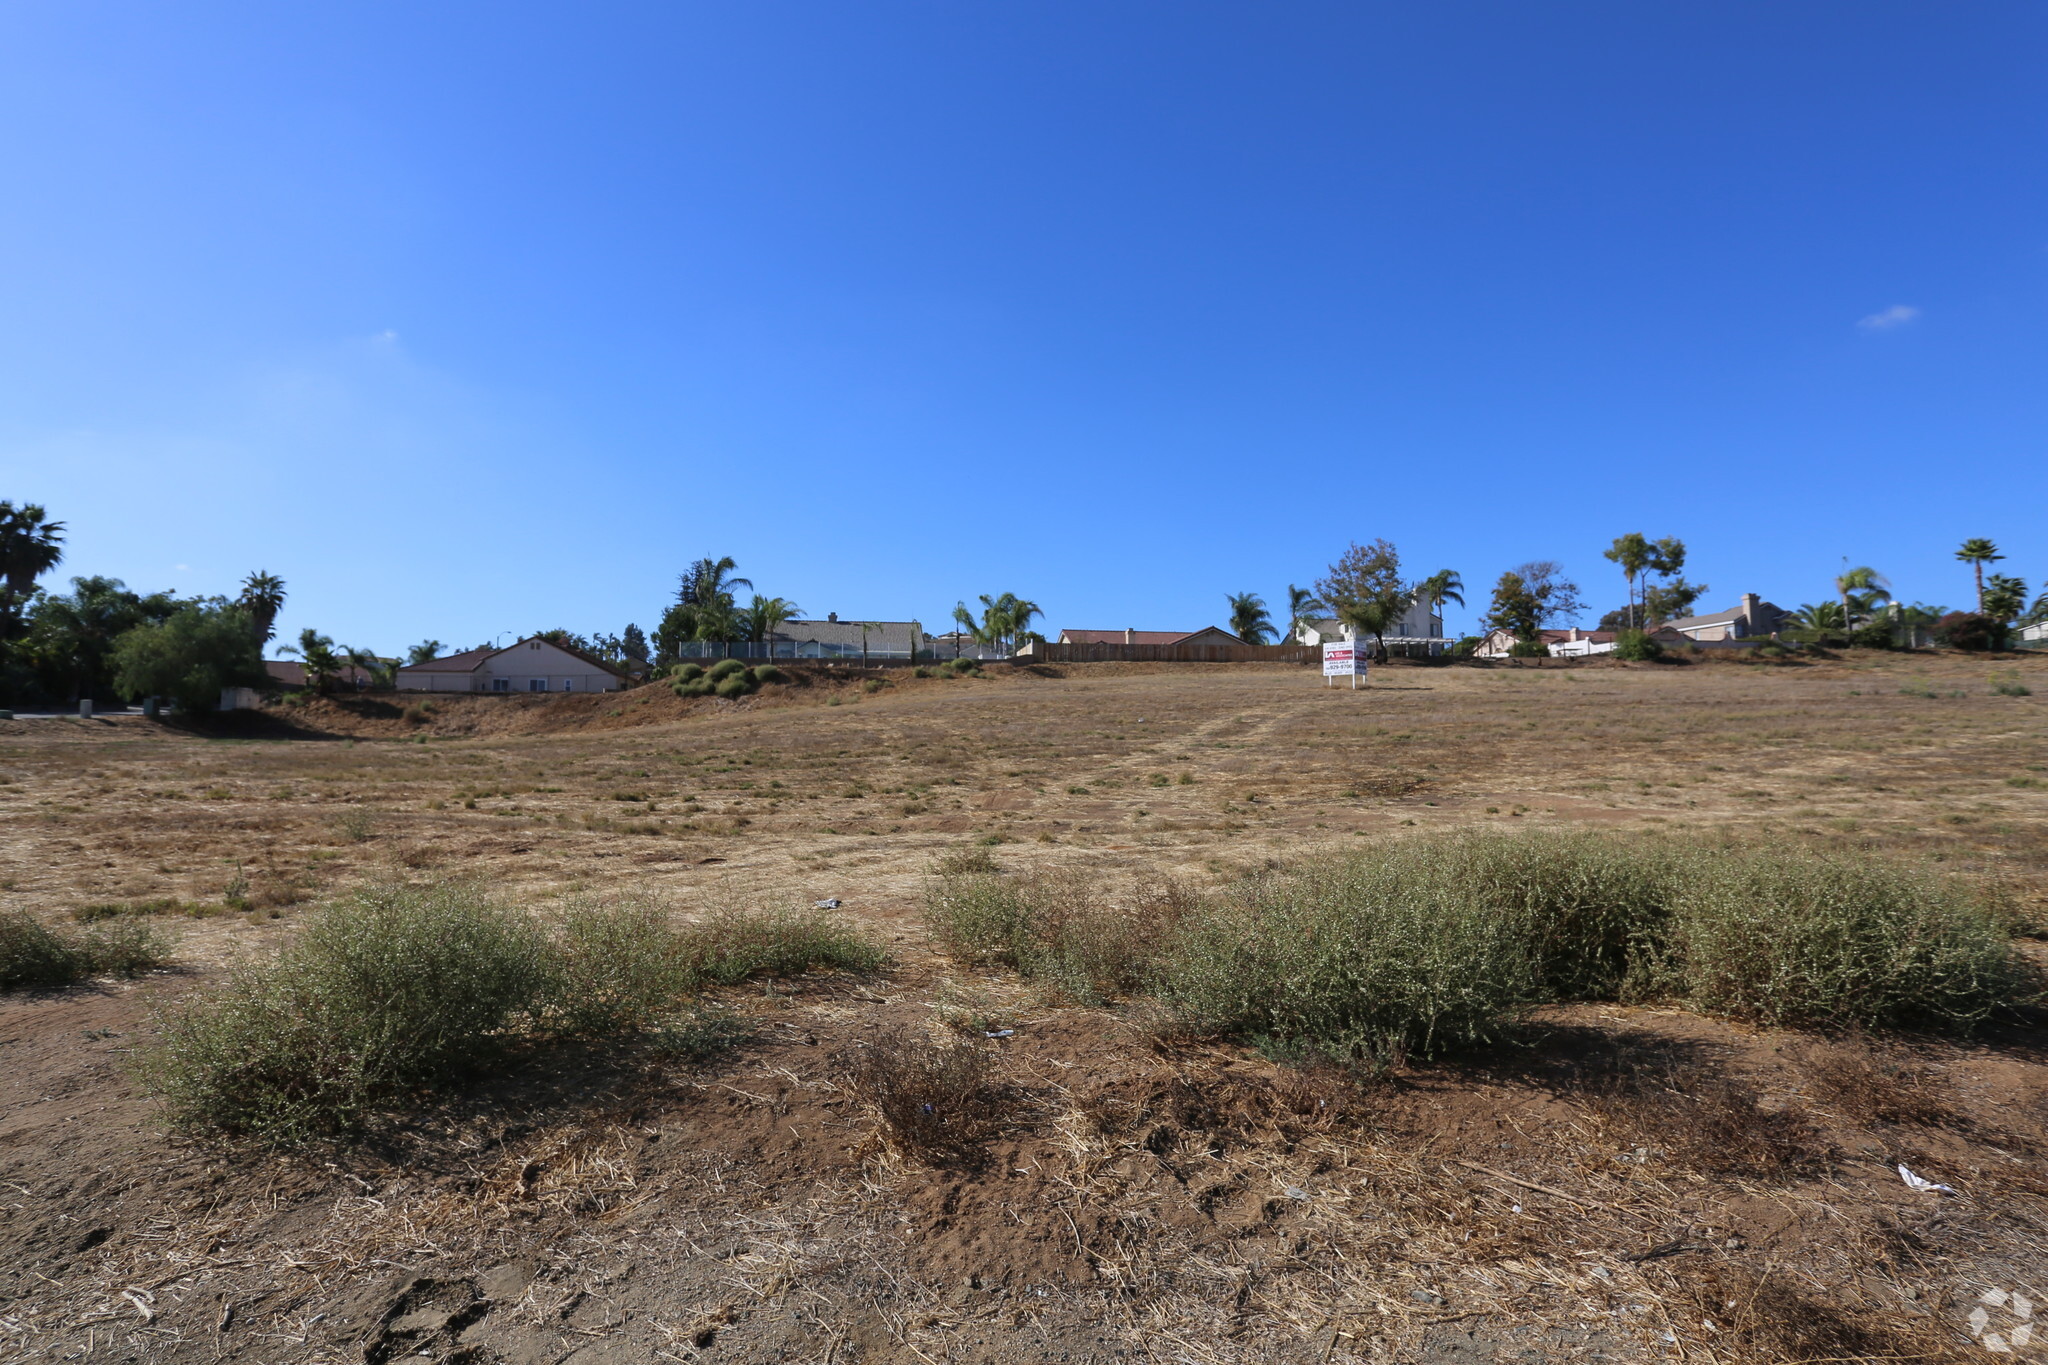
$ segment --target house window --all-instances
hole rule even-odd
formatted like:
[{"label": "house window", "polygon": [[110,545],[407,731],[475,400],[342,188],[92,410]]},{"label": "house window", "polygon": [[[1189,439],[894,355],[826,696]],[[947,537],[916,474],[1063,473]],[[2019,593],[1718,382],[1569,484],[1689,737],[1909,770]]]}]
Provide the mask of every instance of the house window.
[{"label": "house window", "polygon": [[547,681],[543,678],[538,678],[534,679],[529,679],[528,687],[530,692],[545,692],[547,689]]},{"label": "house window", "polygon": [[536,640],[529,643],[529,648],[532,650],[538,650],[542,647],[540,641]]},{"label": "house window", "polygon": [[573,679],[564,679],[561,691],[568,692],[573,691]]},{"label": "house window", "polygon": [[494,678],[492,681],[492,690],[499,692],[509,692],[510,688],[510,680],[505,678]]}]

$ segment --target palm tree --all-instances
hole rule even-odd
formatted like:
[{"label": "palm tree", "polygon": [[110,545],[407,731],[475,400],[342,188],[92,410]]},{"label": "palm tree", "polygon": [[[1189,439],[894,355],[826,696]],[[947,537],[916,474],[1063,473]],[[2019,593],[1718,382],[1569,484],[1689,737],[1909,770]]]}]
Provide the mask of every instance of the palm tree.
[{"label": "palm tree", "polygon": [[1845,628],[1845,614],[1842,605],[1833,601],[1803,605],[1791,614],[1800,629],[1818,634]]},{"label": "palm tree", "polygon": [[1271,618],[1262,598],[1255,593],[1249,592],[1225,596],[1230,608],[1229,619],[1230,631],[1247,645],[1264,645],[1272,632]]},{"label": "palm tree", "polygon": [[1462,595],[1462,577],[1454,570],[1446,569],[1430,576],[1417,585],[1416,600],[1428,605],[1432,614],[1441,618],[1441,607],[1444,602],[1452,602],[1462,608],[1465,604]]},{"label": "palm tree", "polygon": [[1310,590],[1290,584],[1287,589],[1289,618],[1287,637],[1289,641],[1299,641],[1303,628],[1315,619],[1314,614],[1328,610],[1327,606]]},{"label": "palm tree", "polygon": [[1998,574],[1989,577],[1982,592],[1980,614],[2002,623],[2009,623],[2026,609],[2026,583],[2020,578]]},{"label": "palm tree", "polygon": [[244,579],[238,604],[249,613],[260,643],[268,643],[275,635],[274,621],[286,599],[285,583],[282,579],[265,571],[256,571]]},{"label": "palm tree", "polygon": [[801,610],[796,604],[780,597],[767,598],[754,594],[744,616],[744,624],[748,639],[755,643],[767,643],[770,658],[774,658],[772,636],[787,622],[798,617]]},{"label": "palm tree", "polygon": [[980,644],[990,643],[984,637],[982,628],[977,622],[971,611],[965,606],[964,601],[959,601],[953,610],[951,618],[956,625],[955,638],[955,660],[960,656],[960,639],[963,634],[970,635]]},{"label": "palm tree", "polygon": [[52,569],[63,559],[64,523],[48,520],[44,507],[34,504],[15,505],[10,501],[0,499],[0,590],[0,635],[10,637],[18,631],[21,607],[34,592],[35,580]]},{"label": "palm tree", "polygon": [[1622,569],[1627,587],[1628,619],[1631,627],[1640,625],[1636,612],[1635,580],[1651,566],[1654,555],[1653,546],[1641,532],[1631,532],[1616,538],[1603,555]]},{"label": "palm tree", "polygon": [[408,664],[418,665],[437,659],[445,647],[441,641],[429,639],[412,646],[408,652]]},{"label": "palm tree", "polygon": [[330,682],[343,666],[340,657],[336,652],[333,639],[319,633],[310,626],[302,630],[297,644],[283,647],[279,653],[296,656],[301,660],[309,683],[319,692],[326,693]]},{"label": "palm tree", "polygon": [[708,557],[696,561],[682,577],[677,600],[691,605],[706,606],[723,599],[730,603],[736,590],[742,588],[752,590],[754,586],[747,578],[735,576],[736,563],[729,555],[715,560]]},{"label": "palm tree", "polygon": [[[1877,603],[1890,600],[1890,585],[1887,578],[1867,565],[1853,569],[1845,568],[1843,573],[1836,578],[1835,583],[1840,599],[1845,629],[1854,629],[1856,608],[1860,608],[1867,615]],[[1857,595],[1852,604],[1852,592]]]},{"label": "palm tree", "polygon": [[980,595],[985,610],[981,628],[976,633],[976,638],[986,643],[1000,643],[1006,654],[1014,653],[1018,637],[1027,631],[1032,618],[1044,615],[1038,605],[1013,594],[1006,592],[998,596]]},{"label": "palm tree", "polygon": [[1985,607],[1984,565],[2004,559],[1993,541],[1987,538],[1971,538],[1965,540],[1955,554],[1958,560],[1972,565],[1975,574],[1978,612],[1983,615]]}]

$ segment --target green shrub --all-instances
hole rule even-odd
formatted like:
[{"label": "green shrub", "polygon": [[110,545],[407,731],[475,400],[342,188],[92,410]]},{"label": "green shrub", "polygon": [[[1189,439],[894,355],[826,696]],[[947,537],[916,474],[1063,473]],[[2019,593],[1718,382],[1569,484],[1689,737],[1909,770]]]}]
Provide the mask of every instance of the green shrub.
[{"label": "green shrub", "polygon": [[1155,972],[1156,990],[1185,1027],[1257,1038],[1284,1055],[1370,1063],[1494,1040],[1524,1010],[1546,998],[1541,955],[1523,927],[1442,877],[1405,885],[1386,858],[1367,856],[1254,879],[1218,899],[1186,925]]},{"label": "green shrub", "polygon": [[1618,633],[1613,656],[1618,659],[1630,661],[1650,661],[1661,657],[1664,653],[1663,646],[1642,629],[1625,629]]},{"label": "green shrub", "polygon": [[724,658],[711,665],[705,675],[715,682],[746,671],[746,665],[737,659]]},{"label": "green shrub", "polygon": [[160,965],[168,955],[167,944],[150,925],[131,918],[95,925],[77,933],[47,926],[25,912],[0,912],[0,989],[59,988],[96,975],[134,976]]},{"label": "green shrub", "polygon": [[2012,947],[2009,924],[1958,882],[1864,856],[1820,856],[1809,853],[1755,851],[1736,858],[1706,860],[1675,890],[1659,985],[1662,992],[1699,1009],[1775,1025],[1886,1027],[1914,1025],[1967,1033],[2001,1008],[2020,1003],[2039,989]]},{"label": "green shrub", "polygon": [[1045,981],[1076,1001],[1099,1004],[1142,988],[1167,939],[1198,902],[1192,892],[1170,882],[1120,903],[1103,894],[1099,880],[1080,873],[1003,874],[984,853],[977,860],[951,859],[927,883],[925,902],[927,929],[948,952],[965,961],[1011,966],[1027,977]]},{"label": "green shrub", "polygon": [[687,698],[711,695],[715,686],[700,670],[697,676],[687,679],[680,679],[671,685],[677,696]]},{"label": "green shrub", "polygon": [[1549,653],[1548,647],[1540,640],[1527,640],[1517,639],[1511,646],[1509,652],[1510,657],[1523,658],[1537,658],[1548,657]]},{"label": "green shrub", "polygon": [[145,1076],[180,1126],[204,1126],[283,1141],[360,1128],[375,1113],[447,1084],[498,1058],[549,998],[551,982],[544,936],[528,918],[497,906],[472,886],[370,890],[319,913],[277,957],[236,967],[223,987],[188,997],[161,1016],[162,1042]]},{"label": "green shrub", "polygon": [[681,683],[694,681],[704,676],[705,670],[702,665],[694,662],[685,662],[676,666],[672,672],[671,676],[674,681]]},{"label": "green shrub", "polygon": [[943,666],[942,672],[954,676],[964,676],[977,675],[983,670],[979,660],[969,657],[963,656],[952,660]]},{"label": "green shrub", "polygon": [[753,685],[757,687],[772,683],[780,683],[786,681],[786,675],[775,665],[770,662],[753,666],[749,671],[749,676]]},{"label": "green shrub", "polygon": [[555,1027],[572,1036],[612,1036],[660,1028],[697,984],[682,951],[682,936],[669,913],[658,906],[636,901],[575,903],[566,911],[558,941],[554,975]]},{"label": "green shrub", "polygon": [[1611,999],[1664,1000],[1764,1024],[1879,1027],[1912,1025],[1966,1032],[1999,1010],[2037,997],[2041,983],[2010,944],[2014,926],[1959,883],[1864,855],[1831,858],[1759,848],[1683,849],[1598,833],[1470,833],[1405,841],[1253,878],[1214,895],[1117,906],[1085,875],[1005,875],[988,860],[948,859],[926,884],[926,920],[937,943],[961,960],[1009,966],[1089,1001],[1147,989],[1189,1030],[1259,1039],[1283,1054],[1367,1062],[1489,1042],[1538,1003]]},{"label": "green shrub", "polygon": [[0,990],[27,987],[57,987],[70,984],[85,975],[74,942],[22,911],[0,912]]},{"label": "green shrub", "polygon": [[831,912],[819,910],[779,910],[755,912],[727,910],[681,930],[676,954],[691,985],[732,985],[758,976],[792,976],[820,967],[857,972],[874,971],[887,956],[878,941],[853,928]]},{"label": "green shrub", "polygon": [[552,938],[524,914],[498,905],[472,886],[370,890],[320,913],[275,957],[241,964],[221,987],[186,997],[159,1017],[162,1042],[147,1062],[146,1081],[164,1100],[175,1123],[285,1141],[359,1130],[381,1114],[408,1107],[542,1040],[636,1036],[661,1055],[701,1057],[745,1034],[744,1022],[692,998],[704,985],[833,966],[865,971],[883,960],[879,945],[822,912],[719,915],[700,925],[679,925],[660,907],[632,901],[572,905]]},{"label": "green shrub", "polygon": [[2016,677],[1994,680],[1991,691],[1995,695],[2020,697],[2031,695],[2031,689]]},{"label": "green shrub", "polygon": [[736,698],[750,693],[754,688],[744,671],[737,671],[718,679],[713,688],[717,696],[728,698]]}]

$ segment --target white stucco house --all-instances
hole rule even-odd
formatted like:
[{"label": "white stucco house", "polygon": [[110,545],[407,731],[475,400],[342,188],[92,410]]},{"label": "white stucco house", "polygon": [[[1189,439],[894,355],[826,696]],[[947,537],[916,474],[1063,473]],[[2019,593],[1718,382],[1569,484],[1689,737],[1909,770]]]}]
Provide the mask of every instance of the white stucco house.
[{"label": "white stucco house", "polygon": [[624,680],[610,666],[579,651],[533,636],[502,649],[477,649],[399,668],[395,684],[400,691],[525,693],[558,692],[600,692],[620,690]]},{"label": "white stucco house", "polygon": [[[1439,611],[1432,610],[1429,604],[1418,600],[1410,604],[1399,619],[1386,630],[1384,638],[1389,647],[1425,645],[1430,653],[1440,652],[1448,643],[1443,634],[1443,619]],[[1353,633],[1350,627],[1333,618],[1316,618],[1303,621],[1289,642],[1311,646],[1352,641]]]}]

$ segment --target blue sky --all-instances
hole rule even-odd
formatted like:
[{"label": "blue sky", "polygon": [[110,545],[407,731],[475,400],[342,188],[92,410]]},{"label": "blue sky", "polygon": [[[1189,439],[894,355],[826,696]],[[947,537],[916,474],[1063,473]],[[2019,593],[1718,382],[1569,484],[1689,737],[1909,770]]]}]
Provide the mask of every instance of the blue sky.
[{"label": "blue sky", "polygon": [[0,498],[40,500],[72,527],[66,573],[109,572],[140,588],[221,593],[258,566],[288,579],[287,634],[305,625],[389,653],[426,636],[466,645],[509,631],[651,626],[687,560],[730,553],[759,587],[820,614],[942,622],[957,598],[1015,590],[1060,626],[1190,628],[1221,618],[1225,593],[1308,583],[1353,539],[1392,538],[1415,574],[1459,569],[1475,617],[1500,570],[1531,557],[1561,559],[1599,611],[1623,595],[1600,550],[1625,530],[1684,537],[1712,609],[1751,589],[1787,605],[1823,598],[1844,557],[1889,573],[1902,596],[1958,605],[1970,592],[1954,544],[1988,534],[2033,586],[2048,576],[2048,83],[2048,7],[2027,3],[1202,3],[120,4],[80,2],[0,6]]}]

